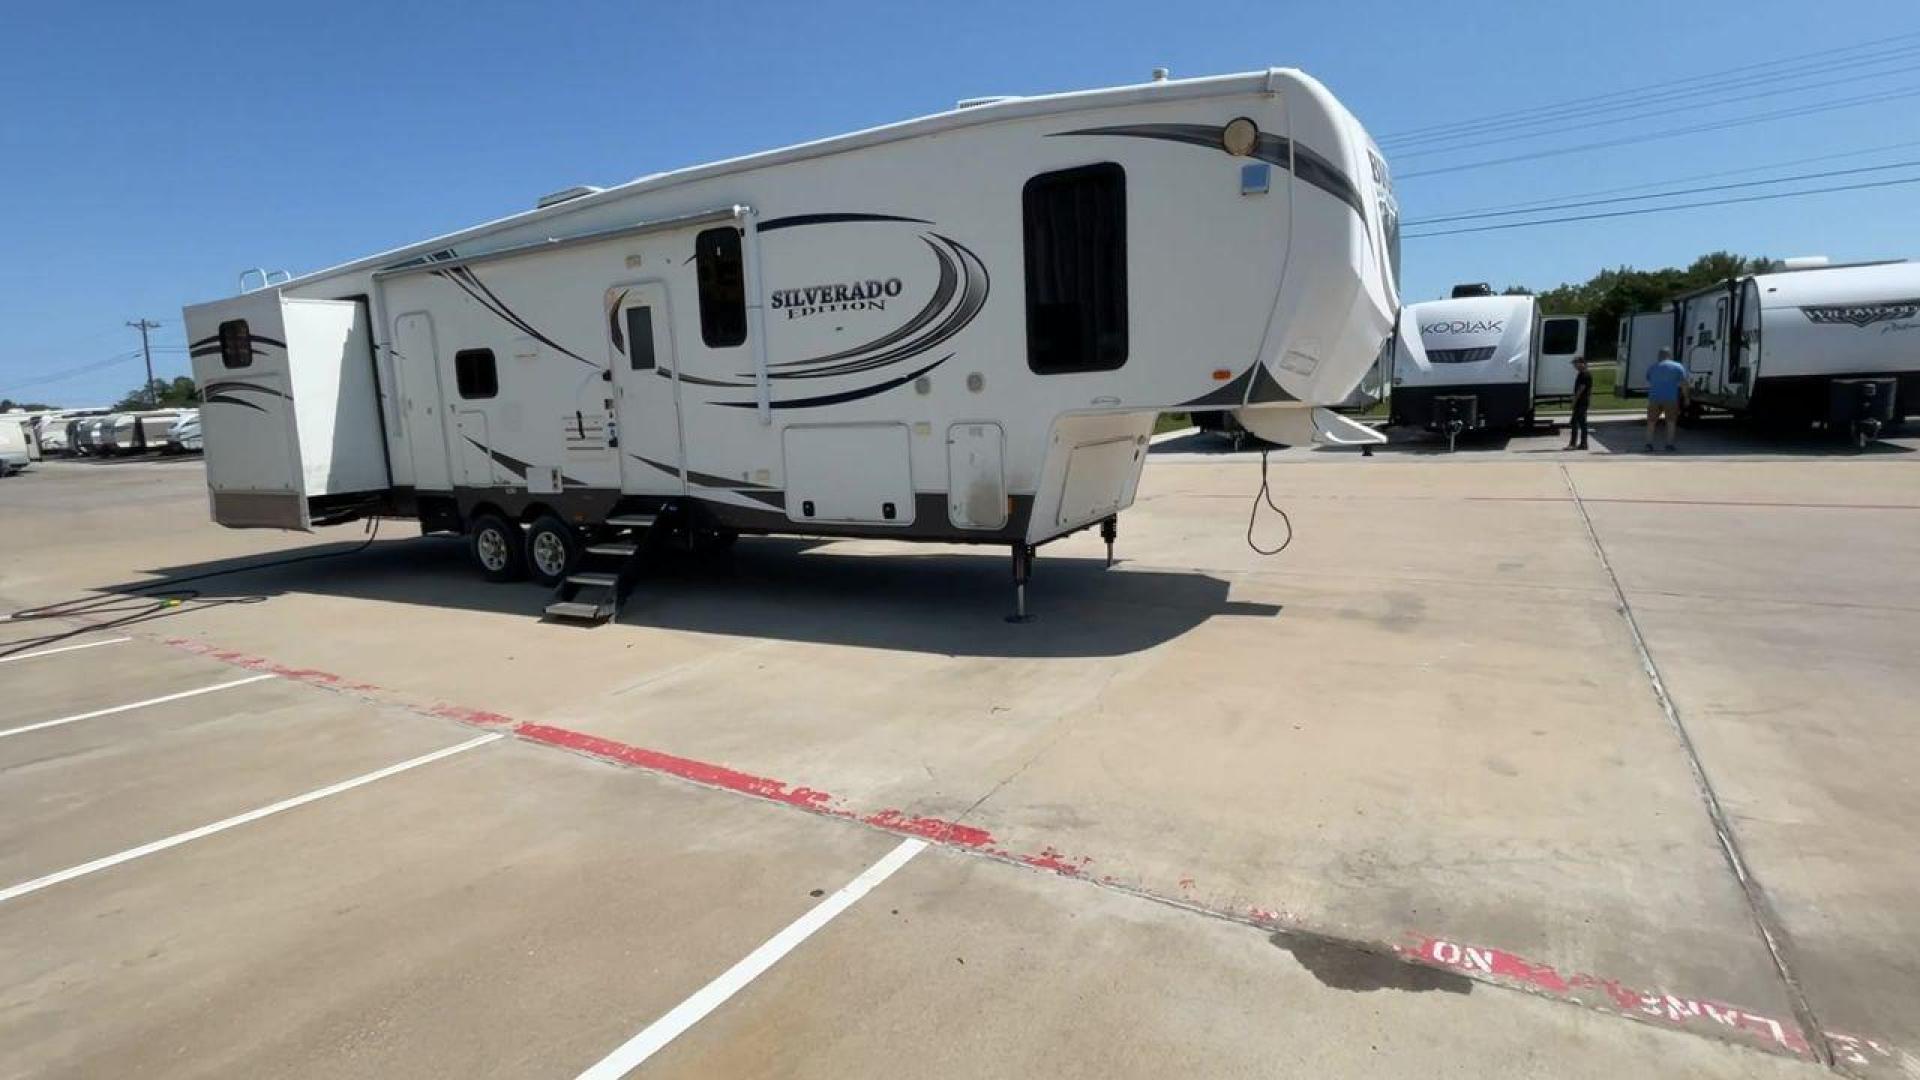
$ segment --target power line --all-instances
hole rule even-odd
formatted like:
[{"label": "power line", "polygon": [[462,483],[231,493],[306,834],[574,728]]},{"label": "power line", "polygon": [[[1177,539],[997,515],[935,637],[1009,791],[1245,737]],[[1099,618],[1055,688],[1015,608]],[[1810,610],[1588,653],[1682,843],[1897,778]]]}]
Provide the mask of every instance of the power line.
[{"label": "power line", "polygon": [[1896,91],[1753,115],[1564,147],[1552,148],[1498,158],[1438,167],[1402,174],[1399,180],[1445,174],[1645,142],[1692,134],[1722,130],[1764,122],[1913,97],[1920,94],[1920,87],[1908,87]]},{"label": "power line", "polygon": [[8,385],[9,392],[45,385],[101,370],[137,359],[141,356],[140,350],[132,350],[103,360],[93,362],[59,372],[44,375]]},{"label": "power line", "polygon": [[1467,214],[1489,211],[1543,208],[1563,200],[1612,195],[1662,187],[1671,184],[1748,174],[1810,163],[1874,154],[1920,146],[1920,140],[1910,140],[1881,146],[1789,159],[1766,164],[1693,174],[1610,188],[1568,193],[1551,197],[1521,202],[1462,208],[1450,213]]},{"label": "power line", "polygon": [[1875,172],[1920,166],[1920,159],[1888,164],[1801,174],[1777,178],[1670,190],[1646,194],[1566,202],[1527,209],[1496,210],[1477,213],[1467,213],[1405,221],[1402,228],[1415,228],[1450,222],[1525,215],[1619,203],[1652,200],[1716,191],[1735,190],[1769,185]]},{"label": "power line", "polygon": [[1626,98],[1637,98],[1656,91],[1717,80],[1732,75],[1750,75],[1756,70],[1784,64],[1882,47],[1898,42],[1920,39],[1920,30],[1871,41],[1789,56],[1688,77],[1649,84],[1640,87],[1584,97],[1462,121],[1456,121],[1391,133],[1380,138],[1382,142],[1404,139],[1439,131],[1506,121]]},{"label": "power line", "polygon": [[[1876,56],[1858,57],[1807,67],[1795,72],[1764,72],[1721,81],[1714,84],[1653,94],[1635,94],[1616,102],[1569,109],[1545,108],[1537,111],[1540,115],[1468,122],[1441,131],[1379,140],[1382,146],[1403,154],[1407,146],[1550,124],[1564,124],[1568,119],[1654,105],[1704,107],[1831,84],[1804,84],[1805,77],[1841,70],[1851,70],[1910,58],[1920,53],[1920,45],[1908,45]],[[1770,86],[1779,88],[1723,100],[1689,101],[1738,90],[1743,91]],[[1861,81],[1899,73],[1895,71],[1866,72],[1838,82]]]},{"label": "power line", "polygon": [[[1672,111],[1671,107],[1664,107],[1652,112],[1602,118],[1573,124],[1557,120],[1550,127],[1530,132],[1514,132],[1480,140],[1427,149],[1393,151],[1396,160],[1450,153],[1492,145],[1549,137],[1563,133],[1668,116]],[[1821,89],[1920,71],[1920,64],[1905,67],[1816,83],[1790,86],[1730,97],[1714,101],[1692,103],[1691,108],[1706,108],[1742,103],[1785,94]]]},{"label": "power line", "polygon": [[1515,229],[1544,225],[1638,216],[1690,209],[1707,208],[1776,200],[1828,193],[1883,188],[1920,183],[1920,177],[1853,184],[1727,199],[1675,204],[1666,206],[1614,211],[1583,215],[1480,226],[1407,235],[1402,239],[1419,239]]}]

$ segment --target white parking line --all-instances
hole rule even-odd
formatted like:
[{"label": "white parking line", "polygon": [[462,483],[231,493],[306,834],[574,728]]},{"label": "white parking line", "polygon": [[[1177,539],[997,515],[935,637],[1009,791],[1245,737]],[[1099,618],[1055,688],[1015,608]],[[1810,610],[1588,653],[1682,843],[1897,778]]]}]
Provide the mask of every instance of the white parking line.
[{"label": "white parking line", "polygon": [[1,657],[0,664],[42,657],[131,641],[130,637],[121,637],[83,643]]},{"label": "white parking line", "polygon": [[0,738],[7,737],[159,704],[210,693],[277,677],[272,674],[262,674],[205,687],[84,713],[0,731]]},{"label": "white parking line", "polygon": [[71,880],[322,799],[504,738],[506,734],[497,732],[488,734],[366,774],[162,839],[1,890],[1,903]]},{"label": "white parking line", "polygon": [[929,846],[925,840],[907,839],[859,876],[799,918],[710,983],[628,1041],[603,1060],[579,1074],[578,1080],[614,1080],[623,1077],[742,989],[823,926],[860,899]]}]

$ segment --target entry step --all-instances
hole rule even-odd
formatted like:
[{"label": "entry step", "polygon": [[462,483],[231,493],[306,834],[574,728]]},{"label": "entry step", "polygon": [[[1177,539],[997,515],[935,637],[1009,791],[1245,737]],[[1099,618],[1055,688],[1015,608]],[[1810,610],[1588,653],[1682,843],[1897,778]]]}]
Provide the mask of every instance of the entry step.
[{"label": "entry step", "polygon": [[597,621],[604,618],[602,605],[572,601],[556,601],[546,606],[545,611],[548,616],[581,620]]},{"label": "entry step", "polygon": [[568,575],[566,580],[573,584],[586,586],[611,587],[617,584],[618,578],[616,574],[593,572],[577,572]]},{"label": "entry step", "polygon": [[628,514],[607,518],[607,524],[617,527],[639,529],[649,528],[655,524],[657,516],[649,514]]},{"label": "entry step", "polygon": [[587,545],[586,550],[589,554],[613,556],[623,558],[631,557],[638,549],[638,545],[632,542],[618,541],[610,541]]}]

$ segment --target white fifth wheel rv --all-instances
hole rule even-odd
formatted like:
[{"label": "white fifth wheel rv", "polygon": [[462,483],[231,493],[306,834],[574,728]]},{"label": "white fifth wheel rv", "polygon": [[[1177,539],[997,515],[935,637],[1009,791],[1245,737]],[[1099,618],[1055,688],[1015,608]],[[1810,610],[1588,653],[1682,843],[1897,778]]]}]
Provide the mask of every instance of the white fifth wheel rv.
[{"label": "white fifth wheel rv", "polygon": [[1898,262],[1796,266],[1740,277],[1677,298],[1672,331],[1695,403],[1782,424],[1822,423],[1862,443],[1876,436],[1883,425],[1920,412],[1920,263]]},{"label": "white fifth wheel rv", "polygon": [[33,452],[34,436],[26,415],[0,414],[0,477],[25,470],[36,457]]},{"label": "white fifth wheel rv", "polygon": [[1373,434],[1318,407],[1344,400],[1372,363],[1396,311],[1397,214],[1384,161],[1356,119],[1320,84],[1295,70],[1278,70],[992,102],[804,145],[545,198],[533,211],[286,281],[184,311],[202,407],[212,518],[225,526],[302,529],[368,515],[416,516],[427,531],[462,531],[487,577],[531,576],[560,586],[549,615],[595,621],[611,617],[649,545],[723,543],[742,533],[798,533],[1009,545],[1022,584],[1036,545],[1097,523],[1107,535],[1132,500],[1157,412],[1234,410],[1255,433],[1303,443],[1316,427],[1360,440]]},{"label": "white fifth wheel rv", "polygon": [[1637,313],[1623,316],[1619,326],[1616,351],[1619,389],[1622,396],[1632,397],[1645,396],[1647,389],[1647,372],[1658,359],[1661,348],[1673,350],[1675,327],[1673,311],[1670,306],[1660,311]]},{"label": "white fifth wheel rv", "polygon": [[1461,286],[1450,298],[1407,305],[1401,312],[1395,340],[1391,396],[1391,423],[1446,433],[1450,447],[1460,433],[1477,429],[1531,427],[1537,400],[1572,396],[1574,373],[1572,362],[1584,349],[1586,316],[1541,316],[1533,295],[1496,296],[1484,286]]}]

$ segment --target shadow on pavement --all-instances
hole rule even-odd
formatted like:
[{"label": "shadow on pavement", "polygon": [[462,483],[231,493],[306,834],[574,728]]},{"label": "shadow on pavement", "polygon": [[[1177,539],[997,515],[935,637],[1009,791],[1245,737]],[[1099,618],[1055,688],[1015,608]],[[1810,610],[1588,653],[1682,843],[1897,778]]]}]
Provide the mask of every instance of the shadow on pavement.
[{"label": "shadow on pavement", "polygon": [[[743,538],[731,555],[718,560],[668,560],[637,584],[618,621],[623,625],[724,635],[979,657],[1070,657],[1123,655],[1162,644],[1219,615],[1273,617],[1279,606],[1229,600],[1228,582],[1202,573],[1108,570],[1099,558],[1038,556],[1027,596],[1035,622],[1010,626],[1004,619],[1014,601],[1009,560],[999,553],[912,552],[885,555],[836,553],[819,541],[782,538]],[[550,591],[530,583],[489,585],[470,567],[462,539],[431,537],[379,542],[362,553],[340,544],[341,557],[249,570],[248,566],[274,560],[255,557],[158,568],[151,572],[169,580],[221,573],[184,586],[198,591],[199,602],[305,593],[540,618]],[[149,580],[106,587],[103,592],[157,591],[163,584]]]},{"label": "shadow on pavement", "polygon": [[[1880,439],[1860,449],[1839,433],[1811,428],[1781,430],[1729,416],[1711,416],[1680,425],[1675,441],[1678,451],[1674,456],[1739,457],[1743,456],[1846,457],[1911,454],[1914,448]],[[1595,421],[1591,427],[1591,439],[1613,454],[1648,454],[1645,419],[1621,417]],[[1888,428],[1886,436],[1907,438],[1920,433],[1913,422]],[[1664,456],[1664,424],[1656,433],[1654,453]]]}]

